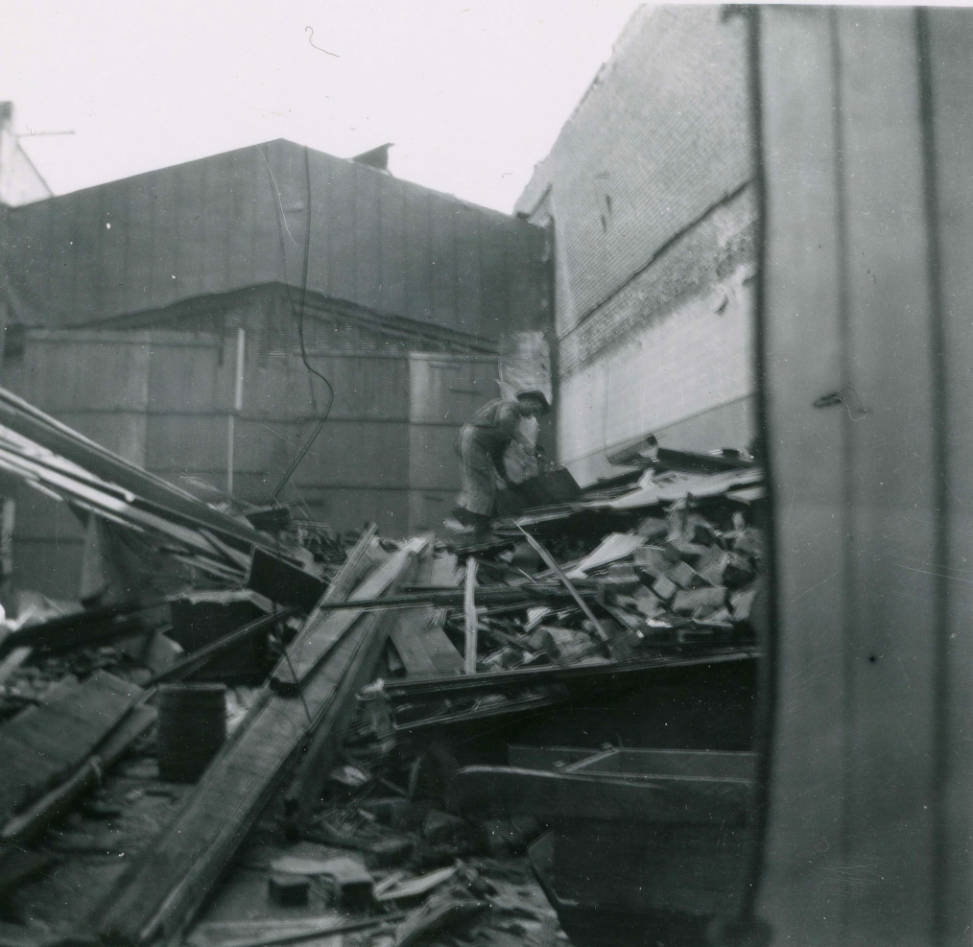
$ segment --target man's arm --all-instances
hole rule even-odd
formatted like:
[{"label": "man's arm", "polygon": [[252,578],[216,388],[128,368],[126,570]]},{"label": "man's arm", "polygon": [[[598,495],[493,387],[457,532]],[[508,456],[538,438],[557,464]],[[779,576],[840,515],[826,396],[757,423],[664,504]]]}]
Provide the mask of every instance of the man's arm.
[{"label": "man's arm", "polygon": [[498,436],[491,453],[494,465],[502,480],[509,486],[514,485],[507,474],[504,459],[506,451],[512,441],[516,438],[521,415],[517,403],[509,403],[503,405],[498,409],[495,424],[495,428]]}]

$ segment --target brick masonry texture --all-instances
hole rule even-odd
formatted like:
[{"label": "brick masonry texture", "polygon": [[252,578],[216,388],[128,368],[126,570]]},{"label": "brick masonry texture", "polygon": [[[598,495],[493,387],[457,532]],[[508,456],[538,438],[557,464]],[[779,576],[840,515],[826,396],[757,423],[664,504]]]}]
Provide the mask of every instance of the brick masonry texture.
[{"label": "brick masonry texture", "polygon": [[556,251],[563,260],[569,283],[557,301],[559,335],[577,323],[640,271],[665,245],[752,177],[749,145],[744,24],[740,16],[724,17],[721,7],[643,8],[636,12],[592,86],[562,130],[549,156],[537,168],[516,209],[533,215],[542,202],[554,218]]},{"label": "brick masonry texture", "polygon": [[625,342],[567,378],[562,377],[559,390],[558,437],[560,458],[570,466],[650,433],[669,429],[669,436],[662,440],[670,446],[702,449],[725,446],[746,446],[753,432],[737,425],[714,442],[689,444],[680,436],[680,423],[749,399],[754,389],[752,370],[754,270],[751,264],[744,264],[708,291],[685,300],[664,320],[630,332]]},{"label": "brick masonry texture", "polygon": [[517,207],[535,223],[549,227],[553,244],[557,348],[558,454],[581,477],[604,474],[603,452],[654,430],[674,446],[689,437],[695,449],[747,442],[753,393],[752,323],[757,224],[747,100],[745,22],[721,7],[643,7],[634,14],[602,70],[562,130],[550,154],[537,168]]},{"label": "brick masonry texture", "polygon": [[715,288],[718,282],[737,267],[755,259],[756,211],[752,190],[748,187],[734,198],[717,206],[705,219],[663,251],[656,259],[610,297],[584,320],[563,335],[559,342],[560,374],[562,379],[580,370],[615,347],[624,345],[631,335],[670,318],[687,299]]}]

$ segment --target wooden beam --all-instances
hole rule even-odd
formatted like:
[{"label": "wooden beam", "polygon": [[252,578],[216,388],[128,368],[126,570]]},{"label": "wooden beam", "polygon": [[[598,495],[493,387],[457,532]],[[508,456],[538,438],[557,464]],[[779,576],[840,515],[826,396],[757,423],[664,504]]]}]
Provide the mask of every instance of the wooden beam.
[{"label": "wooden beam", "polygon": [[4,823],[17,811],[35,800],[73,774],[106,735],[126,714],[142,693],[140,688],[99,669],[82,684],[73,683],[59,687],[47,703],[24,711],[0,727],[0,756],[3,760],[0,784],[0,823]]},{"label": "wooden beam", "polygon": [[[298,639],[288,648],[286,660],[280,662],[271,677],[270,685],[275,692],[283,694],[296,694],[301,690],[306,679],[332,647],[359,618],[361,611],[356,609],[327,613],[326,609],[331,600],[324,598],[309,618]],[[374,570],[355,590],[355,598],[370,598],[379,596],[386,592],[401,575],[406,565],[429,540],[422,538],[408,542]]]},{"label": "wooden beam", "polygon": [[18,814],[3,827],[0,837],[3,842],[21,844],[31,841],[56,819],[65,814],[77,798],[100,783],[103,772],[115,764],[139,735],[145,732],[156,720],[157,712],[153,707],[143,705],[133,709],[99,747],[97,753],[89,757],[80,768],[68,780],[49,792],[28,809]]},{"label": "wooden beam", "polygon": [[[94,907],[87,920],[87,928],[110,942],[128,945],[146,944],[159,937],[173,937],[184,929],[227,867],[238,848],[274,794],[307,739],[320,723],[340,717],[342,704],[355,698],[349,683],[362,677],[374,652],[375,635],[343,634],[339,640],[325,642],[327,654],[322,664],[308,653],[309,672],[298,701],[265,691],[263,703],[215,759],[179,813],[120,879],[104,901]],[[396,559],[401,573],[428,539],[410,543]]]},{"label": "wooden beam", "polygon": [[753,783],[749,780],[651,776],[623,778],[486,766],[472,766],[459,770],[447,790],[450,810],[461,812],[496,812],[504,815],[529,814],[545,819],[587,819],[605,821],[623,820],[640,824],[665,822],[742,824],[747,819]]},{"label": "wooden beam", "polygon": [[[442,609],[430,605],[423,607],[417,607],[401,613],[390,629],[390,637],[404,665],[409,676],[434,675],[440,673],[454,674],[463,672],[463,659],[442,630],[442,624],[445,616]],[[443,563],[442,559],[434,560],[430,550],[422,557],[415,581],[421,584],[432,582],[438,563]],[[454,556],[451,569],[456,570]]]},{"label": "wooden beam", "polygon": [[516,524],[519,531],[524,536],[531,547],[555,574],[571,595],[591,623],[599,640],[606,644],[610,642],[609,637],[599,621],[585,602],[571,581],[545,547],[522,527]]}]

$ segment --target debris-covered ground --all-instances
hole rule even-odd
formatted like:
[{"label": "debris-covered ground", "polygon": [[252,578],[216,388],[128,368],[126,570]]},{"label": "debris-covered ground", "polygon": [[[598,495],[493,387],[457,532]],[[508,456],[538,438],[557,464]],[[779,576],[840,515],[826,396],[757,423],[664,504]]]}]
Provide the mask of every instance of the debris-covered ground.
[{"label": "debris-covered ground", "polygon": [[[266,944],[554,944],[566,937],[525,856],[582,796],[589,806],[633,792],[652,771],[678,800],[693,787],[663,769],[674,762],[719,779],[731,825],[746,789],[752,692],[749,680],[762,626],[761,471],[747,457],[638,450],[620,461],[642,468],[502,521],[474,545],[455,534],[390,540],[370,528],[348,537],[293,520],[286,510],[215,511],[16,405],[3,404],[8,423],[22,410],[31,424],[0,441],[0,464],[28,471],[71,502],[113,514],[89,531],[104,588],[91,601],[53,604],[30,594],[11,601],[0,639],[0,921],[0,943],[46,943],[71,935],[117,945],[188,941],[201,947],[255,947]],[[137,595],[118,578],[145,568],[146,557],[186,567]],[[641,774],[624,770],[637,748],[663,748]],[[556,862],[562,887],[573,880],[565,835]],[[117,540],[137,526],[138,552]],[[614,882],[597,897],[612,901]]]}]

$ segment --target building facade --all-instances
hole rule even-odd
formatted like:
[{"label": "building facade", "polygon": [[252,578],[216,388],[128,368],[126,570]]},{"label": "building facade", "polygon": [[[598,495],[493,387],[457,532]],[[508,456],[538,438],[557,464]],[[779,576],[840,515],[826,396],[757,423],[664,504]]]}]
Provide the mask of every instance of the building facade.
[{"label": "building facade", "polygon": [[549,155],[539,165],[517,205],[518,213],[547,230],[553,247],[559,453],[582,483],[611,472],[604,455],[651,432],[669,446],[693,449],[747,446],[753,437],[752,315],[757,212],[750,138],[745,23],[730,7],[643,7],[633,15],[612,54],[562,130]]}]

